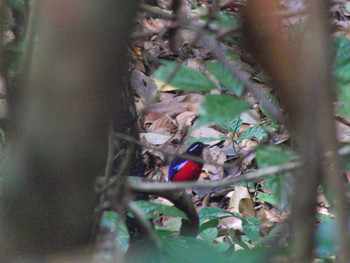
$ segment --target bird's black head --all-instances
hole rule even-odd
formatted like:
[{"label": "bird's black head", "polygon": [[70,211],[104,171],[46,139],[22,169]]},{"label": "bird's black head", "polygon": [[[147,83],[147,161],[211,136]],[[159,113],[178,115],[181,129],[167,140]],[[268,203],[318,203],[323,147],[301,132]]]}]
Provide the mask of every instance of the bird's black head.
[{"label": "bird's black head", "polygon": [[201,155],[203,151],[203,150],[207,145],[204,144],[200,142],[196,142],[194,143],[187,149],[186,153],[192,155],[197,156],[201,156]]}]

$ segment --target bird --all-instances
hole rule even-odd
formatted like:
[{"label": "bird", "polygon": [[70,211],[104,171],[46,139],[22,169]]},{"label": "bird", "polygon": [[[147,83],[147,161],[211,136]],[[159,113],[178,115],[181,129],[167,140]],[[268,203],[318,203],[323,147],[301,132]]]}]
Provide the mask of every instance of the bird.
[{"label": "bird", "polygon": [[[198,180],[202,170],[203,164],[190,160],[180,157],[175,157],[171,163],[169,169],[168,177],[169,181],[175,182],[188,181],[194,181]],[[189,146],[185,153],[186,154],[198,157],[201,157],[203,150],[207,145],[200,142],[195,142]]]}]

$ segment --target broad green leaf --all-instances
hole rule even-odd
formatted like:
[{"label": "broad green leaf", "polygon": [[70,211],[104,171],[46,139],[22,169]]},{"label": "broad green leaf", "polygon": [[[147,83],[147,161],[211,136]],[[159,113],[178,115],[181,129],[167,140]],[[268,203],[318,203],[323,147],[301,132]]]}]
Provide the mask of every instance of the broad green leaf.
[{"label": "broad green leaf", "polygon": [[339,107],[339,112],[343,115],[350,119],[350,85],[349,84],[345,84],[337,86],[338,98],[342,103]]},{"label": "broad green leaf", "polygon": [[155,228],[158,230],[166,231],[164,230],[166,229],[172,232],[179,232],[181,227],[182,221],[183,220],[179,217],[175,217],[168,220],[167,220],[166,224],[166,228],[164,227],[160,228],[162,227]]},{"label": "broad green leaf", "polygon": [[159,217],[156,214],[156,213],[168,215],[168,216],[179,217],[184,219],[188,219],[188,218],[185,213],[178,209],[179,208],[168,206],[163,204],[155,203],[150,201],[142,200],[138,200],[140,201],[136,201],[136,203],[144,212],[149,218],[155,218]]},{"label": "broad green leaf", "polygon": [[213,122],[223,122],[229,119],[234,118],[244,111],[250,108],[249,102],[243,101],[227,95],[206,95],[205,100],[202,105],[199,111],[199,124],[203,124]]},{"label": "broad green leaf", "polygon": [[236,134],[240,129],[242,125],[242,119],[240,117],[236,117],[238,118],[235,118],[228,122],[228,125],[227,123],[226,127],[230,133],[231,132],[232,134]]},{"label": "broad green leaf", "polygon": [[[191,263],[198,262],[202,263],[225,262],[232,262],[225,255],[219,252],[214,248],[204,241],[199,239],[186,237],[167,237],[160,240],[165,250],[163,254],[162,262],[181,263]],[[146,261],[142,260],[141,263]]]},{"label": "broad green leaf", "polygon": [[239,217],[240,219],[240,215],[237,213],[232,213],[223,209],[215,207],[206,207],[202,209],[198,212],[200,223],[202,223],[206,220],[214,219],[219,218],[223,216],[230,216]]},{"label": "broad green leaf", "polygon": [[243,84],[236,78],[224,67],[218,62],[208,62],[206,65],[207,69],[216,77],[223,86],[229,90],[233,91],[236,95],[240,97],[242,95],[243,89]]},{"label": "broad green leaf", "polygon": [[232,255],[231,260],[230,262],[249,263],[255,263],[270,262],[274,262],[276,261],[272,259],[276,251],[276,248],[271,249],[264,247],[255,247],[251,249],[242,249],[237,251]]},{"label": "broad green leaf", "polygon": [[175,62],[162,60],[161,62],[163,65],[158,68],[154,73],[154,77],[162,81],[169,81],[169,84],[176,87],[180,89],[188,90],[209,91],[213,89],[217,89],[217,86],[205,75],[197,71],[184,66],[178,66],[178,63]]},{"label": "broad green leaf", "polygon": [[[209,228],[216,227],[218,225],[220,218],[221,218],[223,217],[218,218],[220,217],[215,217],[215,218],[208,220],[203,223],[201,223],[199,229],[199,233],[200,233],[205,230]],[[229,216],[231,216],[230,214]]]},{"label": "broad green leaf", "polygon": [[334,255],[337,254],[338,248],[337,249],[336,228],[335,222],[336,221],[332,220],[331,221],[324,223],[320,224],[317,228],[316,239],[316,251],[317,253],[321,258]]},{"label": "broad green leaf", "polygon": [[241,217],[242,223],[242,225],[245,235],[253,242],[257,241],[259,237],[260,231],[260,224],[258,219],[254,217],[243,217],[242,219]]},{"label": "broad green leaf", "polygon": [[101,219],[100,227],[103,229],[104,228],[108,229],[109,232],[112,232],[119,231],[115,233],[115,239],[118,246],[121,249],[125,252],[128,250],[129,244],[130,234],[129,236],[128,230],[123,220],[118,220],[118,215],[116,212],[110,211],[105,211],[102,216]]},{"label": "broad green leaf", "polygon": [[268,136],[267,130],[274,130],[274,127],[269,125],[264,126],[262,125],[257,125],[252,127],[251,127],[246,130],[241,134],[239,138],[239,142],[243,141],[245,139],[249,139],[254,138],[258,140],[258,142],[260,142],[265,138]]},{"label": "broad green leaf", "polygon": [[[297,158],[297,155],[291,150],[285,147],[279,146],[269,145],[264,146],[259,146],[256,152],[256,159],[259,167],[262,168],[274,165],[282,165],[293,159]],[[291,173],[287,172],[280,175],[272,176],[265,179],[266,184],[266,188],[270,190],[272,195],[278,202],[280,208],[284,208],[287,204],[292,191],[293,177]]]},{"label": "broad green leaf", "polygon": [[262,145],[257,148],[256,153],[256,159],[259,167],[262,168],[274,165],[281,165],[285,164],[292,159],[298,158],[297,157],[297,155],[291,150],[285,147],[272,145]]},{"label": "broad green leaf", "polygon": [[213,228],[208,228],[202,231],[199,235],[201,238],[209,244],[212,244],[215,240],[217,237],[218,233],[218,229],[215,227],[211,227]]},{"label": "broad green leaf", "polygon": [[274,195],[267,193],[261,193],[257,195],[257,198],[265,202],[269,203],[273,205],[277,205],[278,203]]},{"label": "broad green leaf", "polygon": [[342,103],[342,104],[339,108],[340,113],[350,119],[350,84],[349,86],[350,80],[350,42],[344,34],[334,39],[335,46],[336,48],[335,63],[334,76],[337,84],[337,88],[338,98]]}]

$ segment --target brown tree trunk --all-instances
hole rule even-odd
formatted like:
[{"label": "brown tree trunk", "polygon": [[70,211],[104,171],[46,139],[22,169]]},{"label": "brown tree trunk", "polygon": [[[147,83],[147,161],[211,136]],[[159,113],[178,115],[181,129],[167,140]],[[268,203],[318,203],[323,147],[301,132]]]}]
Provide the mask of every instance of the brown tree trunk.
[{"label": "brown tree trunk", "polygon": [[10,152],[7,164],[3,171],[3,192],[1,208],[2,223],[1,258],[3,263],[17,256],[40,254],[44,255],[61,250],[74,250],[89,245],[94,217],[94,209],[96,197],[92,187],[96,176],[102,173],[105,163],[108,128],[112,115],[119,115],[124,121],[122,125],[116,121],[119,131],[134,131],[131,123],[135,123],[129,109],[133,107],[122,80],[127,73],[127,45],[138,1],[106,0],[102,1],[82,0],[43,1],[37,0],[33,4],[40,7],[34,47],[30,74],[24,72],[22,84],[11,97],[13,122],[10,138]]}]

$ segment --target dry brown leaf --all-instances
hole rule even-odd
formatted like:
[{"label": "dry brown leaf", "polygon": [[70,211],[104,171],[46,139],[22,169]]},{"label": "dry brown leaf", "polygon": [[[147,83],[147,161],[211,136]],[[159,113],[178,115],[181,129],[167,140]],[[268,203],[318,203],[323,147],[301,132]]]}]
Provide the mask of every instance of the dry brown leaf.
[{"label": "dry brown leaf", "polygon": [[174,98],[175,95],[172,93],[164,92],[160,92],[159,91],[158,96],[159,101],[163,101],[168,100]]},{"label": "dry brown leaf", "polygon": [[350,127],[338,121],[336,122],[337,136],[337,140],[340,142],[345,143],[349,143],[350,141]]},{"label": "dry brown leaf", "polygon": [[175,97],[168,100],[156,103],[150,106],[150,111],[156,111],[162,113],[163,115],[167,115],[172,116],[177,115],[185,111],[186,111],[186,109],[181,102],[183,100],[187,97],[185,96],[177,96],[179,97]]},{"label": "dry brown leaf", "polygon": [[268,219],[265,212],[265,209],[259,209],[256,213],[256,217],[258,218],[260,225],[261,232],[265,237],[275,225],[275,224]]},{"label": "dry brown leaf", "polygon": [[192,111],[198,113],[198,111],[200,107],[204,100],[204,96],[199,94],[190,94],[185,96],[184,96],[182,100],[181,101],[182,105],[189,111]]},{"label": "dry brown leaf", "polygon": [[176,118],[176,122],[178,126],[178,127],[187,126],[189,127],[192,126],[192,122],[193,118],[197,115],[195,112],[190,111],[186,111],[184,112],[179,114]]},{"label": "dry brown leaf", "polygon": [[230,229],[237,230],[241,232],[243,232],[242,221],[240,218],[234,217],[226,217],[221,219],[219,224],[220,228],[225,229]]},{"label": "dry brown leaf", "polygon": [[215,146],[211,148],[206,148],[203,152],[203,156],[204,160],[210,161],[213,162],[213,161],[217,163],[219,165],[216,165],[205,163],[203,167],[203,170],[207,172],[206,173],[210,175],[210,179],[213,180],[223,179],[223,168],[222,166],[226,160],[226,154],[222,152],[222,151],[219,147]]},{"label": "dry brown leaf", "polygon": [[244,217],[255,217],[255,211],[253,202],[251,198],[249,197],[245,198],[242,198],[239,202],[239,210],[240,214]]},{"label": "dry brown leaf", "polygon": [[130,77],[130,81],[131,85],[137,93],[143,100],[146,105],[146,106],[150,105],[156,96],[157,94],[157,87],[153,80],[141,71],[134,69],[136,70],[133,70]]},{"label": "dry brown leaf", "polygon": [[164,116],[154,121],[151,126],[146,130],[149,132],[155,132],[163,134],[173,134],[176,130],[177,128],[174,121],[171,117],[167,116]]},{"label": "dry brown leaf", "polygon": [[244,186],[235,186],[235,190],[227,194],[226,196],[230,198],[228,210],[231,212],[241,213],[239,211],[239,204],[242,198],[250,198],[250,195],[246,187]]},{"label": "dry brown leaf", "polygon": [[204,138],[202,137],[209,138],[216,138],[219,140],[217,140],[205,143],[209,145],[214,145],[220,142],[220,136],[221,138],[224,134],[212,128],[207,125],[203,125],[198,128],[194,129],[191,133],[190,136],[194,138],[195,139]]},{"label": "dry brown leaf", "polygon": [[143,119],[144,125],[144,126],[146,129],[153,124],[153,122],[162,117],[164,116],[160,113],[158,112],[154,112],[150,111],[152,112],[148,112],[148,114],[144,116],[144,121]]},{"label": "dry brown leaf", "polygon": [[259,118],[260,120],[259,115],[256,111],[255,109],[251,109],[246,111],[242,113],[241,113],[240,117],[242,121],[242,123],[247,124],[256,124],[260,123]]}]

